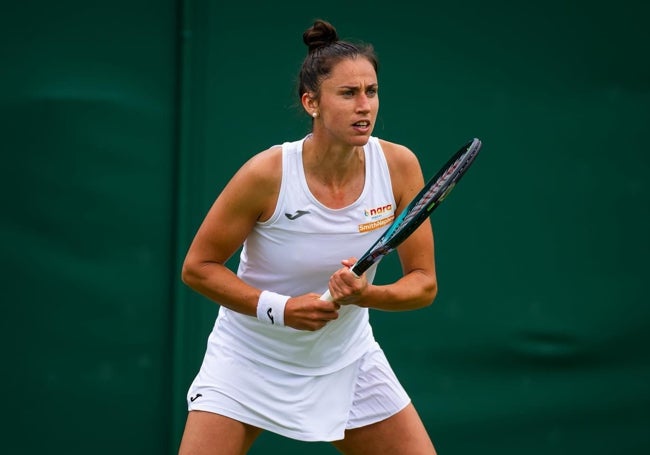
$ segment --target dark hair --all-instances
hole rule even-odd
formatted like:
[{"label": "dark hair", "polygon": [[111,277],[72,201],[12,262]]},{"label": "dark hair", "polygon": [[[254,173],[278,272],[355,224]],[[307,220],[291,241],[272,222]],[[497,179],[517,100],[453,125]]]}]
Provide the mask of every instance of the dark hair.
[{"label": "dark hair", "polygon": [[348,41],[339,40],[338,34],[333,25],[326,21],[317,19],[314,24],[303,33],[303,42],[307,45],[309,50],[300,70],[298,85],[298,98],[302,97],[303,93],[312,92],[318,95],[321,82],[328,77],[332,69],[336,64],[345,59],[354,59],[360,56],[366,58],[373,66],[376,72],[378,71],[378,60],[372,45],[363,43],[355,44]]}]

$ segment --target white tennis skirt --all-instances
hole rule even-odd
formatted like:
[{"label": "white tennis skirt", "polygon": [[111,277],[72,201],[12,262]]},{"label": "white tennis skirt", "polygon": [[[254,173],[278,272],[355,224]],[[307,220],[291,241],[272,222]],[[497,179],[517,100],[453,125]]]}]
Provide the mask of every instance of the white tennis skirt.
[{"label": "white tennis skirt", "polygon": [[[290,373],[242,358],[232,351],[223,349],[212,358],[209,371],[204,363],[189,389],[187,400],[189,411],[198,410],[216,413],[289,438],[305,441],[333,441],[343,439],[345,430],[362,427],[385,419],[397,413],[410,403],[410,399],[395,375],[379,345],[375,343],[374,347],[354,363],[338,371],[326,375],[310,376]],[[213,363],[216,357],[218,365]]]}]

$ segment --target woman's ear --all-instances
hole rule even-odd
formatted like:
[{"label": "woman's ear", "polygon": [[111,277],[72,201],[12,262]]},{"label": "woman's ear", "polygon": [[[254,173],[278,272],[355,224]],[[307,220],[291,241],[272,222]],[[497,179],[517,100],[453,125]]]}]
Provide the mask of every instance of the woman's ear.
[{"label": "woman's ear", "polygon": [[314,117],[314,118],[318,116],[318,102],[315,97],[313,93],[306,92],[302,95],[301,99],[303,107],[309,116]]}]

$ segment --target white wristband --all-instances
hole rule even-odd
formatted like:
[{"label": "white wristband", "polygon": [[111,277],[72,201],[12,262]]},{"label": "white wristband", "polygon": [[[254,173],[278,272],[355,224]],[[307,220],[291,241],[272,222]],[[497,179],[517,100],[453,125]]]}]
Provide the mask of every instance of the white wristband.
[{"label": "white wristband", "polygon": [[286,302],[291,297],[264,290],[260,295],[257,307],[257,319],[264,323],[279,326],[284,326],[284,313]]}]

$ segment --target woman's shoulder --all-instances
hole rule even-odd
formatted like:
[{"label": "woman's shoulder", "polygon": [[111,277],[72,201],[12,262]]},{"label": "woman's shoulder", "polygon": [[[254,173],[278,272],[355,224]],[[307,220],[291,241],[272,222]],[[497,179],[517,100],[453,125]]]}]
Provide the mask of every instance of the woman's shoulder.
[{"label": "woman's shoulder", "polygon": [[415,169],[419,170],[420,166],[419,161],[417,156],[410,148],[405,145],[383,139],[377,139],[384,153],[389,168],[398,172],[408,172]]},{"label": "woman's shoulder", "polygon": [[265,150],[255,153],[239,168],[224,189],[220,197],[227,197],[231,201],[228,205],[234,210],[245,211],[258,221],[266,219],[273,213],[275,202],[279,193],[282,175],[282,146],[274,146]]},{"label": "woman's shoulder", "polygon": [[273,181],[277,179],[281,176],[282,164],[282,145],[276,145],[267,149],[257,152],[246,161],[239,171],[256,180],[269,181]]},{"label": "woman's shoulder", "polygon": [[384,152],[391,179],[394,196],[400,210],[410,200],[423,184],[423,175],[418,158],[412,150],[404,145],[380,139],[379,142]]}]

